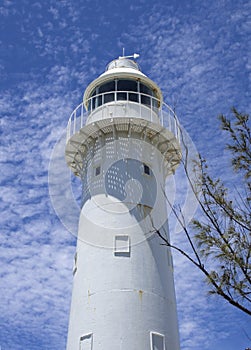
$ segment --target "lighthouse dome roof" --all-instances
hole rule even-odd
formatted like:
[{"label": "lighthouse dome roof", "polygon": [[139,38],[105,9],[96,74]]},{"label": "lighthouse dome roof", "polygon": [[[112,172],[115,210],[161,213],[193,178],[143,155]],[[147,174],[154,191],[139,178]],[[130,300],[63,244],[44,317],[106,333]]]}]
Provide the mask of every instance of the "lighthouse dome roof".
[{"label": "lighthouse dome roof", "polygon": [[140,71],[141,71],[140,67],[139,67],[138,63],[133,60],[127,58],[121,57],[119,58],[114,60],[109,63],[106,68],[106,71],[117,68],[129,68],[134,69]]}]

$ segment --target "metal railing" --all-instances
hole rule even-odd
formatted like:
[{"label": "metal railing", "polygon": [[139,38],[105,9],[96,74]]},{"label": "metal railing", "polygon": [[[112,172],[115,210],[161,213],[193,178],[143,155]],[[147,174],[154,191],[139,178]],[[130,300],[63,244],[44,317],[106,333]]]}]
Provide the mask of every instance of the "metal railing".
[{"label": "metal railing", "polygon": [[[152,96],[132,91],[110,91],[112,92],[107,92],[93,96],[87,100],[88,111],[86,111],[83,102],[77,106],[70,116],[67,127],[67,140],[87,124],[92,121],[92,117],[97,111],[99,119],[107,119],[107,114],[106,112],[107,106],[120,107],[125,107],[125,115],[122,117],[139,118],[145,119],[146,111],[148,115],[147,120],[154,122],[159,122],[164,127],[174,134],[174,135],[180,142],[180,126],[176,114],[171,108],[171,107],[164,103]],[[130,109],[130,106],[138,106],[137,112],[136,114],[135,109]],[[114,118],[122,116],[118,113],[113,116]]]}]

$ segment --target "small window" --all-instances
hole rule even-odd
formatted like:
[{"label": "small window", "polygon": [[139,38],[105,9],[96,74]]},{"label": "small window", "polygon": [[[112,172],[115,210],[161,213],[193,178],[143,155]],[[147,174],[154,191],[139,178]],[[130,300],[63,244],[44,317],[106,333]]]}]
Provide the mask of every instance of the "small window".
[{"label": "small window", "polygon": [[[140,84],[140,92],[142,93],[141,98],[141,103],[147,106],[150,106],[156,109],[158,105],[158,103],[156,99],[156,94],[154,92],[151,88],[141,83]],[[152,96],[155,97],[155,98],[150,97]]]},{"label": "small window", "polygon": [[118,92],[117,95],[117,99],[118,101],[122,100],[123,101],[127,100],[127,93],[125,92]]},{"label": "small window", "polygon": [[115,82],[114,80],[103,84],[98,87],[98,92],[100,93],[111,92],[115,90]]},{"label": "small window", "polygon": [[92,350],[93,346],[93,335],[92,333],[90,334],[84,335],[80,337],[80,350]]},{"label": "small window", "polygon": [[95,166],[95,172],[94,170],[95,176],[96,176],[100,175],[101,171],[101,166],[97,166],[96,168]]},{"label": "small window", "polygon": [[114,92],[110,93],[105,93],[104,96],[104,103],[108,103],[114,101]]},{"label": "small window", "polygon": [[150,334],[151,350],[165,350],[165,339],[164,335],[159,333],[151,332]]},{"label": "small window", "polygon": [[116,237],[115,235],[114,251],[114,255],[117,256],[122,256],[129,257],[130,255],[130,239],[128,235],[117,235]]},{"label": "small window", "polygon": [[102,97],[103,96],[99,95],[97,96],[96,96],[92,98],[92,109],[94,109],[98,107],[102,104]]},{"label": "small window", "polygon": [[144,164],[143,167],[144,165],[144,174],[149,175],[150,175],[150,167],[148,165]]},{"label": "small window", "polygon": [[147,96],[141,95],[141,103],[147,106],[151,106],[151,100],[149,96]]},{"label": "small window", "polygon": [[141,83],[140,84],[140,92],[144,94],[152,96],[154,95],[152,89],[151,89],[147,86]]},{"label": "small window", "polygon": [[135,102],[139,102],[139,94],[135,92],[131,93],[130,91],[129,96],[129,100]]},{"label": "small window", "polygon": [[118,80],[117,85],[117,90],[120,91],[133,91],[137,92],[138,90],[138,85],[137,81],[133,80]]}]

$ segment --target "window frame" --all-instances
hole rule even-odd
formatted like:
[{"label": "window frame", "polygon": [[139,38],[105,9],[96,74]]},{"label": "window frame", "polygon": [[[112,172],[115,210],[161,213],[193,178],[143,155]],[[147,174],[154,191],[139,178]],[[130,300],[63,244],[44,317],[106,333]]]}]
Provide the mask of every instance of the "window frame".
[{"label": "window frame", "polygon": [[[114,240],[114,256],[117,257],[121,256],[126,257],[130,257],[131,253],[131,245],[130,236],[126,234],[117,234],[119,235],[115,235]],[[121,247],[123,248],[119,248],[116,244],[119,240],[120,238],[120,241],[123,241],[124,245],[124,246]],[[122,240],[122,237],[123,238],[127,238],[127,240]]]},{"label": "window frame", "polygon": [[153,336],[155,335],[161,337],[163,340],[163,349],[159,349],[161,350],[165,350],[166,349],[165,342],[165,335],[161,333],[155,331],[151,331],[150,334],[150,349],[153,350],[154,350],[153,343]]},{"label": "window frame", "polygon": [[89,339],[89,338],[91,339],[90,344],[91,345],[89,349],[86,350],[92,350],[93,348],[93,333],[88,333],[86,334],[85,334],[81,336],[80,335],[79,342],[79,349],[81,350],[83,349],[81,349],[82,347],[81,341],[82,343],[85,339]]},{"label": "window frame", "polygon": [[94,177],[97,177],[101,175],[101,165],[99,164],[100,165],[95,165],[94,168]]},{"label": "window frame", "polygon": [[[151,167],[147,164],[146,163],[142,163],[143,165],[143,174],[147,176],[151,177],[152,175]],[[147,168],[147,173],[146,171]]]}]

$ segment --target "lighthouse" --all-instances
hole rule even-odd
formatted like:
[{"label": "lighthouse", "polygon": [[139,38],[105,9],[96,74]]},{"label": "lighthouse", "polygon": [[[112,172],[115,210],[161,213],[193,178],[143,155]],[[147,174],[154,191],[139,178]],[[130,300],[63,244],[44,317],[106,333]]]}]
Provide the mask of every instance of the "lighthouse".
[{"label": "lighthouse", "polygon": [[118,57],[109,63],[104,73],[88,85],[84,93],[83,101],[72,113],[68,123],[65,156],[67,164],[75,175],[81,178],[82,185],[81,204],[76,251],[73,272],[73,286],[67,345],[67,350],[180,350],[171,250],[167,247],[163,247],[159,233],[169,239],[166,202],[165,185],[167,176],[173,174],[181,159],[181,152],[179,142],[179,127],[174,112],[164,103],[161,91],[157,84],[144,74],[135,60],[138,55]]}]

